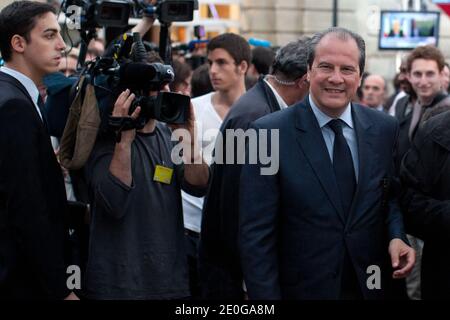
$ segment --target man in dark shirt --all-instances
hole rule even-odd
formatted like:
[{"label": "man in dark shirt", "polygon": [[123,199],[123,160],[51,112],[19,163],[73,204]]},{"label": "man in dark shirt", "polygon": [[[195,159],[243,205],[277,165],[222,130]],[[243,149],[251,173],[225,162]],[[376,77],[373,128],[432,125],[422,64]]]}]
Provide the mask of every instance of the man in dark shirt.
[{"label": "man in dark shirt", "polygon": [[[153,119],[149,119],[143,129],[122,131],[119,143],[114,137],[102,137],[97,141],[87,167],[87,175],[90,187],[92,207],[91,236],[84,295],[90,299],[173,299],[189,297],[187,265],[184,247],[184,236],[181,197],[181,189],[197,196],[204,196],[209,177],[209,170],[198,152],[189,157],[188,153],[183,152],[184,164],[178,165],[174,164],[170,129]],[[118,117],[126,117],[134,96],[127,89],[117,98],[112,115]],[[177,127],[187,130],[192,139],[183,139],[184,146],[196,150],[194,130],[195,122],[191,105],[191,117],[187,123]],[[137,107],[130,117],[137,118],[141,109]]]}]

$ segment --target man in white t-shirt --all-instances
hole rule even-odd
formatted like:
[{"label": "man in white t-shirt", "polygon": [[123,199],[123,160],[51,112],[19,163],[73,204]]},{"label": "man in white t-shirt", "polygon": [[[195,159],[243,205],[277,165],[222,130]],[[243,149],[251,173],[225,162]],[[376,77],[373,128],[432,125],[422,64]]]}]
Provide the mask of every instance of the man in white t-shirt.
[{"label": "man in white t-shirt", "polygon": [[[212,85],[215,91],[196,98],[192,100],[197,124],[199,145],[201,145],[203,157],[206,163],[210,164],[217,134],[224,119],[232,106],[245,92],[245,75],[250,64],[251,56],[250,47],[245,39],[237,34],[226,33],[213,38],[207,45],[207,56],[209,67],[209,74]],[[199,291],[197,273],[197,248],[200,230],[203,204],[203,199],[191,196],[184,192],[182,192],[184,221],[187,245],[188,259],[190,271],[190,281],[191,293],[193,297],[199,297]]]}]

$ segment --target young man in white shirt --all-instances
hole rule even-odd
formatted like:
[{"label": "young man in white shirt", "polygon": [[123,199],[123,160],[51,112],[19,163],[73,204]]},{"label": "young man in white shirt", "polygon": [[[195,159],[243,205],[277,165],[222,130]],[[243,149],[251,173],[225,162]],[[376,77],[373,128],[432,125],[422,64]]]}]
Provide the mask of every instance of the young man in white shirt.
[{"label": "young man in white shirt", "polygon": [[[236,34],[226,33],[213,38],[207,45],[207,56],[209,67],[209,75],[214,91],[192,100],[197,124],[199,144],[202,149],[202,153],[206,163],[211,164],[212,154],[216,137],[222,123],[232,106],[245,92],[245,75],[250,64],[251,56],[250,46],[244,38]],[[183,192],[183,209],[186,239],[188,246],[188,256],[190,271],[190,283],[192,296],[196,297],[200,294],[196,277],[197,261],[197,248],[201,225],[203,198],[196,198]]]}]

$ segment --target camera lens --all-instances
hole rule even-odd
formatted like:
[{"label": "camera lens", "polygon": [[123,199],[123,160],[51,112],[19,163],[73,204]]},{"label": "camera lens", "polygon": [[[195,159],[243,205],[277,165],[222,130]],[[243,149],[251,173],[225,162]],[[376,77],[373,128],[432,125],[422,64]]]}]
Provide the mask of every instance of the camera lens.
[{"label": "camera lens", "polygon": [[164,121],[170,122],[175,120],[180,116],[180,112],[179,105],[175,103],[171,103],[174,101],[169,100],[161,106],[161,117],[166,120]]}]

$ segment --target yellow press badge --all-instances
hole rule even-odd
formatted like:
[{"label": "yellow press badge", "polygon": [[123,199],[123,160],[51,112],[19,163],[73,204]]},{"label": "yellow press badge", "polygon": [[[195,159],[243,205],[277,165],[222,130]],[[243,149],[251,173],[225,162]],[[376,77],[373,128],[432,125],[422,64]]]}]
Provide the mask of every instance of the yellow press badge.
[{"label": "yellow press badge", "polygon": [[158,165],[156,165],[153,180],[159,182],[167,184],[170,184],[173,174],[173,169],[164,166]]}]

